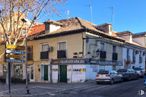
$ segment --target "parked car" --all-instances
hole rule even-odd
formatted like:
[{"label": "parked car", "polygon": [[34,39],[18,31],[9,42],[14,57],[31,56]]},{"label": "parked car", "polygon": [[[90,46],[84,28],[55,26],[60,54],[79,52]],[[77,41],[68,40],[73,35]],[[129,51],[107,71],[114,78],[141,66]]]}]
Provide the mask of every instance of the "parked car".
[{"label": "parked car", "polygon": [[138,67],[135,67],[133,68],[138,75],[139,77],[143,78],[144,76],[144,70],[142,68]]},{"label": "parked car", "polygon": [[130,74],[127,73],[127,69],[120,69],[118,70],[117,71],[120,76],[121,76],[124,81],[127,80],[131,79],[130,78]]},{"label": "parked car", "polygon": [[138,74],[132,69],[120,69],[117,71],[120,76],[121,76],[124,81],[127,80],[131,80],[138,79]]},{"label": "parked car", "polygon": [[96,82],[97,84],[101,82],[107,82],[113,84],[113,83],[122,81],[122,77],[118,75],[119,74],[115,71],[113,70],[111,71],[105,70],[101,70],[97,73],[96,78]]},{"label": "parked car", "polygon": [[130,80],[134,80],[139,78],[139,76],[136,72],[135,70],[131,69],[127,69],[127,71],[130,75]]},{"label": "parked car", "polygon": [[145,70],[144,77],[144,85],[146,88],[146,72]]}]

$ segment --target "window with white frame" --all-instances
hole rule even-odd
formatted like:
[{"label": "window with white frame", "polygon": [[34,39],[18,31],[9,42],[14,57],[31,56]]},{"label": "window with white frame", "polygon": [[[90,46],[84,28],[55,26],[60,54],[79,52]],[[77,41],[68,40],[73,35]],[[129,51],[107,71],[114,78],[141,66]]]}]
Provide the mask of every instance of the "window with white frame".
[{"label": "window with white frame", "polygon": [[47,45],[49,44],[43,44],[42,47],[42,52],[48,51],[49,46]]},{"label": "window with white frame", "polygon": [[58,50],[66,50],[66,42],[59,42],[58,45]]}]

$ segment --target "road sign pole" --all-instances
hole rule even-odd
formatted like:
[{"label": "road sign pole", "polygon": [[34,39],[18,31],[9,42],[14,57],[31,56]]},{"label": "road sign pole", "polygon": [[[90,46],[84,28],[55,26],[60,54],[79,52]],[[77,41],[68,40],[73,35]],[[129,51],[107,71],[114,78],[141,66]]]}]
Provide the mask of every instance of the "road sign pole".
[{"label": "road sign pole", "polygon": [[8,90],[10,91],[8,91],[10,95],[11,93],[11,63],[9,61],[8,66]]},{"label": "road sign pole", "polygon": [[25,38],[25,67],[26,79],[26,93],[29,94],[30,94],[29,88],[28,85],[28,79],[29,81],[28,77],[27,64],[27,38]]}]

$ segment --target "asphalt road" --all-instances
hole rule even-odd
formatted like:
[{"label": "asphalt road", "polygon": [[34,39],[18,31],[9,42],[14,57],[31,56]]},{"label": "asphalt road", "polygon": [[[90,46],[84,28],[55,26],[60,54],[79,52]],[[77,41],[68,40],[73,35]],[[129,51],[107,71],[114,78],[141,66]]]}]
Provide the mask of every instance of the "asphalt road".
[{"label": "asphalt road", "polygon": [[[104,84],[98,85],[96,85],[96,83],[94,81],[82,83],[64,84],[65,83],[57,84],[31,84],[30,86],[30,90],[31,94],[27,95],[26,96],[25,85],[13,85],[12,90],[12,96],[10,97],[146,97],[146,88],[144,88],[143,83],[143,79],[139,79],[141,80],[128,81],[128,82],[117,83],[113,85]],[[0,96],[3,97],[9,97],[7,94],[7,89],[5,85],[1,85],[0,83]],[[141,90],[145,91],[145,94],[143,95],[141,95],[137,92]]]},{"label": "asphalt road", "polygon": [[[58,96],[55,97],[146,97],[146,89],[143,85],[143,79],[139,80],[136,80],[122,83],[118,83],[113,85],[97,85],[97,87],[88,87],[81,89],[74,89],[70,91],[71,90],[66,91],[63,93],[62,93]],[[139,92],[140,90],[145,91],[145,94],[143,95],[139,94]]]}]

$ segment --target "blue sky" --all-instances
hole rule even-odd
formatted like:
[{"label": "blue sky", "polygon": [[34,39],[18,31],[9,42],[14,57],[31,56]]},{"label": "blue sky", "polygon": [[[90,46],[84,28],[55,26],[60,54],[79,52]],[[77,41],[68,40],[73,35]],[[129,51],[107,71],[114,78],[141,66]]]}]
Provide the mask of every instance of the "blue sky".
[{"label": "blue sky", "polygon": [[[113,25],[113,29],[116,31],[123,31],[128,30],[134,32],[132,33],[136,33],[146,31],[146,0],[72,0],[67,0],[66,3],[56,7],[59,9],[60,16],[54,15],[55,14],[49,15],[47,19],[46,16],[44,16],[42,21],[49,19],[56,20],[63,19],[69,17],[79,17],[89,21],[91,21],[95,24],[110,23],[114,24]],[[91,20],[90,8],[89,6],[90,2],[91,1],[92,9],[92,18]],[[112,6],[113,8],[113,18],[112,17]],[[67,15],[67,10],[69,11],[69,15]],[[114,20],[112,22],[111,19],[112,19]]]}]

